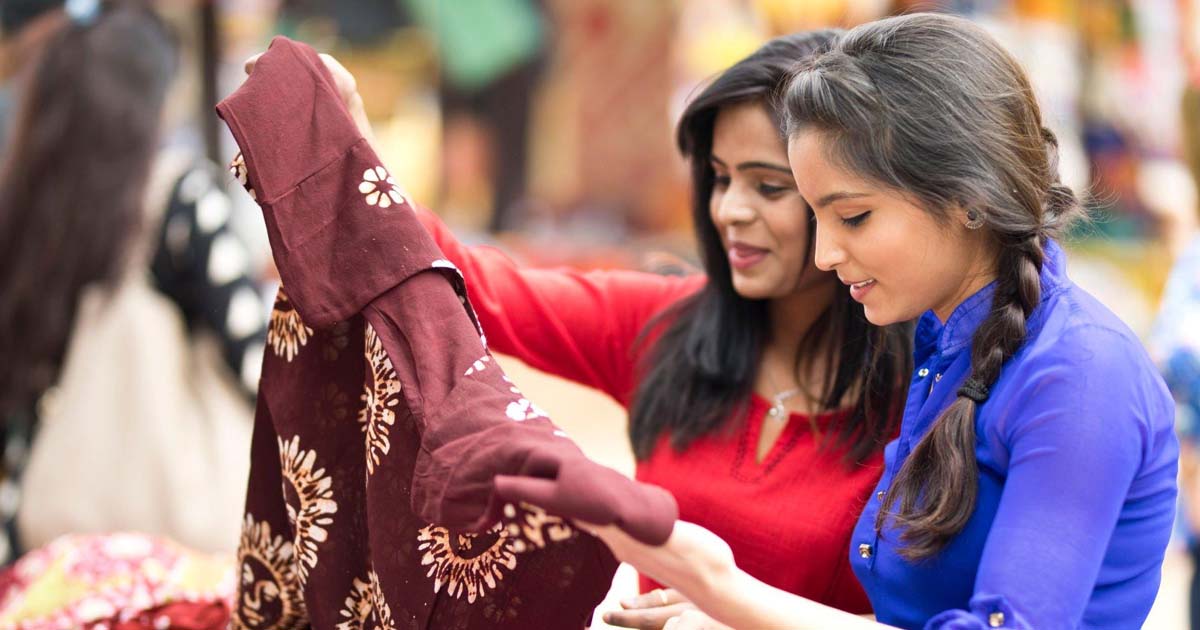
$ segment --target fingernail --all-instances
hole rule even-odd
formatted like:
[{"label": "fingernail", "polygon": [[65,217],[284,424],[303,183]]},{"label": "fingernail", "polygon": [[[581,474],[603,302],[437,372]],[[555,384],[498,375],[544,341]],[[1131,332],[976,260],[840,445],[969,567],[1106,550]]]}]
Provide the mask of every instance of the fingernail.
[{"label": "fingernail", "polygon": [[629,608],[635,605],[635,598],[627,598],[619,601],[620,605],[626,608]]},{"label": "fingernail", "polygon": [[612,613],[604,613],[602,616],[603,621],[607,624],[611,624],[613,619],[612,620],[613,616]]}]

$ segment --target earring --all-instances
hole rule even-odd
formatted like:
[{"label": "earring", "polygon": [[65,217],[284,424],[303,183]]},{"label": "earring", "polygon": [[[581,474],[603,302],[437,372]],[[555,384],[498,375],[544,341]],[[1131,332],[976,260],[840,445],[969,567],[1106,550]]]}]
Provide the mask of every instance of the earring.
[{"label": "earring", "polygon": [[965,225],[968,229],[975,230],[981,228],[984,224],[984,220],[982,215],[978,210],[973,209],[966,211],[967,218]]}]

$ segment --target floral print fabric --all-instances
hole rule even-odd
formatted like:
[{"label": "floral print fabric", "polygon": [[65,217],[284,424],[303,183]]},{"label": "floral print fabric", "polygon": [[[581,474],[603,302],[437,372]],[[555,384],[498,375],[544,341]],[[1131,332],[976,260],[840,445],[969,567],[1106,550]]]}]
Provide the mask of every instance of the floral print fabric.
[{"label": "floral print fabric", "polygon": [[259,395],[232,627],[262,629],[583,628],[608,589],[617,562],[602,544],[563,519],[528,505],[505,503],[493,494],[493,474],[519,471],[534,454],[583,460],[580,450],[517,390],[491,358],[467,300],[461,275],[440,254],[387,173],[353,127],[314,51],[280,37],[260,60],[246,84],[217,107],[242,150],[232,169],[262,208],[283,284],[273,312]]}]

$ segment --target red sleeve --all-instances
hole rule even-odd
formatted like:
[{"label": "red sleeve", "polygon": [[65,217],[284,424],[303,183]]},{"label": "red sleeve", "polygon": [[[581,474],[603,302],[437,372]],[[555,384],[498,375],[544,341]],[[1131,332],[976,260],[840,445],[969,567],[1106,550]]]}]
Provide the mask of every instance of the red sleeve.
[{"label": "red sleeve", "polygon": [[633,345],[652,318],[674,303],[700,289],[704,281],[703,276],[671,277],[635,271],[617,270],[579,271],[565,268],[551,269],[522,268],[496,248],[484,246],[468,247],[459,242],[439,218],[427,209],[417,208],[417,216],[445,255],[464,275],[471,304],[493,350],[516,357],[538,369],[604,391],[625,405],[633,391],[636,362]]}]

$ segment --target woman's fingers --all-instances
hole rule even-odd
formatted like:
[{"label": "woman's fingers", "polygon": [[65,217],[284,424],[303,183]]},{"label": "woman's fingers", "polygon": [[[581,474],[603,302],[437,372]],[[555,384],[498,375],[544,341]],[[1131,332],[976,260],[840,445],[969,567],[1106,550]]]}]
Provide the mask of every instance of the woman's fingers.
[{"label": "woman's fingers", "polygon": [[688,610],[695,608],[692,604],[685,602],[651,608],[618,610],[606,612],[603,616],[604,622],[612,626],[645,630],[661,630],[670,619],[681,615]]},{"label": "woman's fingers", "polygon": [[714,620],[703,613],[696,609],[689,609],[684,611],[678,616],[671,618],[663,627],[664,630],[733,630],[730,628]]},{"label": "woman's fingers", "polygon": [[330,55],[322,53],[318,55],[332,76],[338,91],[344,102],[349,104],[352,97],[357,96],[357,85],[356,80],[352,74],[335,58]]},{"label": "woman's fingers", "polygon": [[261,57],[263,53],[259,53],[248,58],[244,63],[244,70],[247,75],[251,74],[257,61]]},{"label": "woman's fingers", "polygon": [[642,609],[667,606],[688,601],[684,597],[675,590],[669,589],[657,589],[632,597],[621,600],[620,605],[626,609]]},{"label": "woman's fingers", "polygon": [[[322,53],[318,55],[334,80],[335,86],[343,101],[349,104],[352,98],[357,95],[357,83],[354,77],[338,60],[330,55]],[[246,59],[244,63],[244,70],[247,75],[252,73],[257,62],[263,53],[258,53]]]}]

